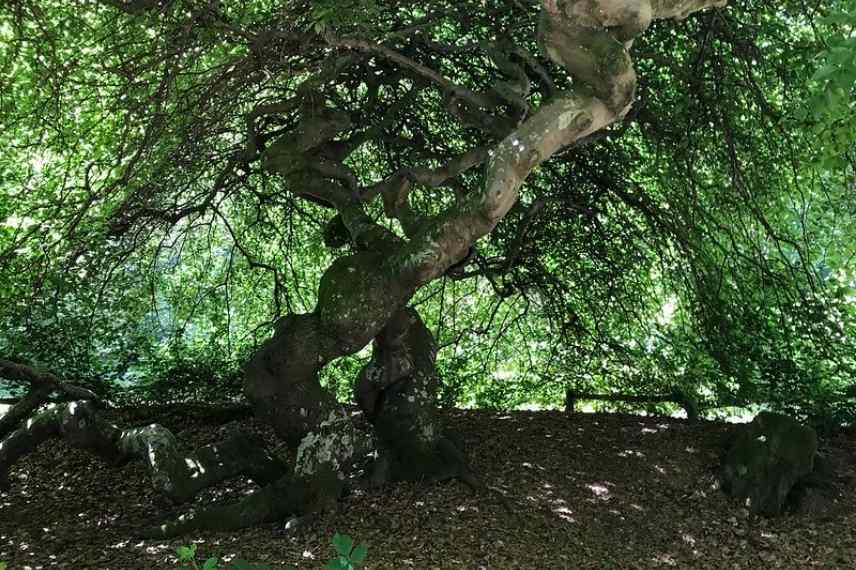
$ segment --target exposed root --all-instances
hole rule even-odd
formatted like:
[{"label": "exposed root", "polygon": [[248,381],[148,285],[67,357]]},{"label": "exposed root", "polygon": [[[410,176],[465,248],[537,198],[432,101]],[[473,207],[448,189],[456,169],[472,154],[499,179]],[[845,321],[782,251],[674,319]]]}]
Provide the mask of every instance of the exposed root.
[{"label": "exposed root", "polygon": [[215,505],[183,515],[177,519],[143,531],[142,538],[168,538],[204,530],[223,531],[234,530],[289,519],[300,521],[335,508],[342,492],[343,484],[336,474],[329,471],[325,473],[317,473],[311,478],[296,478],[289,475],[285,476],[237,502],[225,505]]},{"label": "exposed root", "polygon": [[283,519],[300,509],[302,497],[298,487],[294,485],[290,476],[286,476],[237,502],[225,505],[215,505],[199,511],[193,511],[156,527],[143,530],[140,535],[144,538],[166,538],[179,536],[195,531],[205,530],[224,531],[242,528]]},{"label": "exposed root", "polygon": [[145,460],[155,488],[175,502],[185,502],[201,490],[228,478],[245,475],[263,485],[277,480],[287,471],[285,465],[265,451],[263,443],[253,436],[238,434],[224,443],[205,446],[190,455],[182,455],[174,435],[164,427],[154,424],[144,427],[123,430],[102,420],[88,402],[72,402],[63,406],[54,405],[30,419],[0,443],[0,485],[8,483],[8,470],[22,457],[35,450],[40,444],[48,439],[60,437],[75,447],[87,450],[110,462],[120,463],[135,459]]}]

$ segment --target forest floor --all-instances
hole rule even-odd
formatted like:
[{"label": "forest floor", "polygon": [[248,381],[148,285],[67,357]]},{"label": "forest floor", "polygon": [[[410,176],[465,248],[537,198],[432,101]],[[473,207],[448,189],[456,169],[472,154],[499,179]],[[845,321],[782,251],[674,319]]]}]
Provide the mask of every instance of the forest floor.
[{"label": "forest floor", "polygon": [[[135,540],[133,530],[157,523],[170,508],[152,489],[140,464],[111,467],[58,441],[48,443],[12,470],[12,491],[0,495],[0,558],[13,570],[48,568],[176,569],[175,547],[196,542],[200,559],[213,556],[292,564],[303,570],[321,568],[331,555],[330,537],[336,532],[348,534],[369,547],[366,569],[413,569],[680,568],[856,568],[856,436],[839,435],[822,441],[821,451],[835,468],[841,494],[831,510],[758,520],[716,489],[714,476],[721,442],[734,425],[626,415],[567,415],[557,412],[496,412],[455,410],[444,413],[447,426],[462,436],[473,465],[487,484],[507,494],[512,513],[494,495],[479,495],[457,482],[429,486],[397,485],[381,491],[355,491],[342,502],[340,512],[322,516],[286,534],[278,524],[231,533],[201,533],[174,541]],[[216,441],[237,425],[271,436],[252,419],[224,421],[192,410],[169,408],[114,412],[114,421],[129,425],[156,421],[174,430],[185,442],[200,445]],[[252,485],[234,481],[200,497],[197,504],[247,493]]]}]

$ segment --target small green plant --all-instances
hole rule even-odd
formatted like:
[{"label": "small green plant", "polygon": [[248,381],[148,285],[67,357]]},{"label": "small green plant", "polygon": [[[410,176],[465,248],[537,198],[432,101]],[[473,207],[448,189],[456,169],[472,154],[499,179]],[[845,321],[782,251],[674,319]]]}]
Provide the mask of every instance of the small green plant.
[{"label": "small green plant", "polygon": [[6,570],[7,566],[5,562],[1,561],[0,562],[0,570]]},{"label": "small green plant", "polygon": [[361,544],[355,547],[353,539],[349,536],[336,533],[332,539],[332,543],[338,556],[326,564],[326,570],[354,570],[360,567],[364,561],[367,554],[367,545]]},{"label": "small green plant", "polygon": [[193,545],[179,546],[176,550],[179,561],[180,568],[192,570],[217,570],[219,567],[218,559],[213,557],[208,559],[200,566],[196,563],[196,553],[197,547],[194,543]]},{"label": "small green plant", "polygon": [[[221,568],[219,560],[215,557],[208,558],[200,565],[196,560],[197,547],[194,543],[190,545],[180,546],[175,550],[179,560],[179,567],[183,570],[271,570],[269,565],[261,563],[253,563],[238,559]],[[368,549],[364,543],[354,547],[354,541],[350,536],[336,533],[331,541],[337,556],[326,564],[325,570],[356,570],[361,567],[366,557]],[[0,561],[0,570],[6,570],[6,565]],[[297,570],[293,567],[286,566],[281,570]]]}]

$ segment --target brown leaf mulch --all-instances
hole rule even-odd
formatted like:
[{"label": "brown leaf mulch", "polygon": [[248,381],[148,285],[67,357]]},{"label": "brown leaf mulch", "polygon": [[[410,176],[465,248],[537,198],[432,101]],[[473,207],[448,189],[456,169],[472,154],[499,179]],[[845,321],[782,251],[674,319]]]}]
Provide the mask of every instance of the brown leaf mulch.
[{"label": "brown leaf mulch", "polygon": [[[231,533],[207,533],[171,541],[135,540],[132,529],[151,525],[173,509],[153,492],[139,464],[111,467],[60,442],[49,442],[11,471],[13,490],[0,496],[0,561],[7,561],[9,570],[49,568],[99,569],[176,568],[174,552],[177,545],[197,542],[201,559],[210,555],[296,565],[302,569],[320,569],[331,553],[330,538],[334,532],[346,533],[369,545],[367,569],[418,569],[677,568],[708,569],[803,568],[856,568],[856,436],[839,435],[824,440],[821,451],[834,469],[834,487],[824,508],[769,520],[757,519],[716,489],[714,476],[720,442],[733,426],[710,422],[692,424],[681,420],[623,415],[564,415],[558,412],[496,412],[456,410],[446,413],[446,424],[461,437],[477,472],[496,491],[482,496],[455,482],[430,486],[398,485],[379,491],[356,490],[342,502],[340,512],[318,517],[286,535],[272,525]],[[159,422],[174,430],[189,446],[215,442],[238,424],[271,436],[251,418],[221,424],[200,412],[174,408],[113,412],[124,425]],[[234,481],[204,494],[199,503],[238,497],[253,488],[248,482]]]}]

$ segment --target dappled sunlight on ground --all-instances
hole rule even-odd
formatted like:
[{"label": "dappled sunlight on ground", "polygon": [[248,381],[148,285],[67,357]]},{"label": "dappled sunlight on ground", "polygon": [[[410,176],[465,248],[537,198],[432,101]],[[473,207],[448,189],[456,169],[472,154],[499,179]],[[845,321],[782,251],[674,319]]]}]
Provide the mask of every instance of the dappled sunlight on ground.
[{"label": "dappled sunlight on ground", "polygon": [[[740,506],[723,498],[712,475],[721,438],[733,426],[649,417],[525,412],[499,413],[455,410],[447,414],[447,424],[465,444],[475,470],[495,494],[475,495],[467,486],[454,482],[430,486],[398,485],[384,492],[360,488],[344,499],[339,513],[330,513],[285,534],[279,524],[233,533],[207,533],[171,541],[144,541],[134,538],[132,529],[158,522],[160,516],[183,513],[155,494],[142,471],[135,464],[112,468],[54,441],[12,471],[13,491],[0,495],[0,560],[11,561],[10,570],[27,567],[121,569],[174,567],[174,546],[192,541],[198,544],[201,558],[213,555],[295,564],[302,569],[318,569],[330,553],[329,540],[334,532],[347,533],[370,546],[368,568],[519,568],[529,570],[544,568],[803,568],[813,564],[843,569],[856,559],[856,503],[852,494],[829,521],[800,514],[769,521],[751,519]],[[153,418],[134,416],[138,423],[160,421],[197,446],[220,440],[232,427],[210,425],[179,415]],[[199,502],[237,498],[253,490],[253,485],[241,478],[205,492]],[[839,440],[837,454],[849,444],[850,469],[856,469],[856,444],[851,440]],[[269,438],[271,434],[250,420],[241,423]],[[497,495],[504,496],[509,512]]]}]

